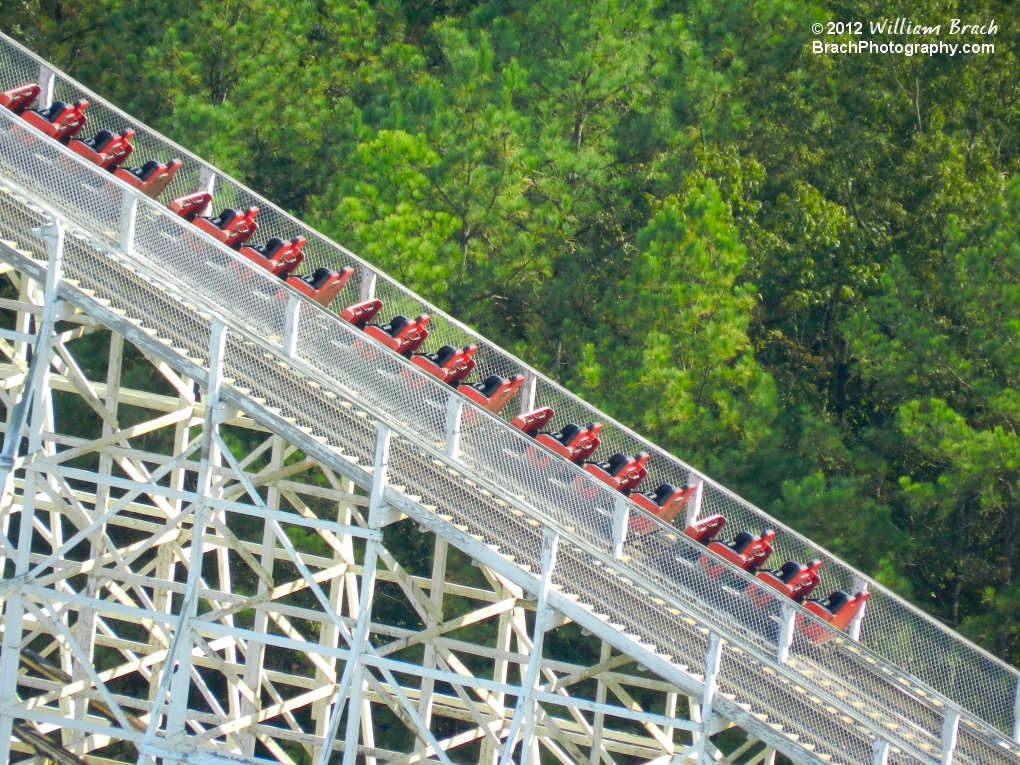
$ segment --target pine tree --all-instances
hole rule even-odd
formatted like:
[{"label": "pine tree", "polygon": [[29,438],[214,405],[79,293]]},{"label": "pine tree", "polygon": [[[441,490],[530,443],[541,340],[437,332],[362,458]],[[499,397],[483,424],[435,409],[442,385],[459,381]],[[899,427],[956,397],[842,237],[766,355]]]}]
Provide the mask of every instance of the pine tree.
[{"label": "pine tree", "polygon": [[768,438],[775,412],[775,389],[770,377],[756,363],[747,333],[755,303],[755,289],[742,279],[747,254],[715,183],[708,182],[703,190],[693,190],[685,204],[669,199],[638,237],[639,252],[612,316],[621,330],[607,342],[588,345],[582,371],[587,389],[606,403],[610,410],[694,464],[711,470],[731,468]]}]

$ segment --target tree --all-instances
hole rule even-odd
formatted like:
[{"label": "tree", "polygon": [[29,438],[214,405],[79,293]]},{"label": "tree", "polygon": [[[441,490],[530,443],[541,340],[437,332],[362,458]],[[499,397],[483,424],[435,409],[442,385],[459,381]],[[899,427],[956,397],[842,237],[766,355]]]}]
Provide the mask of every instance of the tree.
[{"label": "tree", "polygon": [[875,385],[875,400],[895,421],[895,434],[886,434],[880,444],[890,457],[900,521],[915,538],[916,553],[909,573],[918,583],[917,592],[955,626],[961,625],[1002,657],[1020,658],[1020,626],[1013,620],[989,620],[1016,597],[1020,474],[1020,356],[1016,341],[1020,328],[1016,307],[1020,302],[1020,177],[992,202],[988,223],[966,230],[953,218],[948,229],[950,267],[924,289],[902,261],[895,261],[883,281],[883,293],[871,300],[867,314],[859,314],[848,328],[861,371]]},{"label": "tree", "polygon": [[747,333],[755,303],[755,290],[742,279],[747,254],[716,185],[710,182],[684,202],[669,199],[638,237],[640,251],[618,301],[610,310],[615,332],[603,342],[587,346],[582,372],[586,389],[606,403],[609,410],[694,464],[709,470],[731,468],[768,438],[775,412],[775,389],[770,377],[756,363]]}]

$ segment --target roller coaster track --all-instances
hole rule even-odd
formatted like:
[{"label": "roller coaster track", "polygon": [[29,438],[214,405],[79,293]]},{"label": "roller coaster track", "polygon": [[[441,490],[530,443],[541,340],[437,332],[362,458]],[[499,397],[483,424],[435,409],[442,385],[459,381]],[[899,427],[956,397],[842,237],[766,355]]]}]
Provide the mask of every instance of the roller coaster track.
[{"label": "roller coaster track", "polygon": [[[782,596],[752,598],[755,578],[719,559],[722,575],[706,576],[702,547],[567,461],[552,458],[506,420],[483,409],[146,197],[0,108],[0,258],[20,296],[1,305],[15,316],[14,329],[2,330],[7,431],[0,473],[4,479],[4,629],[0,682],[0,746],[46,758],[44,734],[57,730],[66,755],[105,762],[162,758],[169,762],[327,761],[331,753],[403,761],[375,739],[367,704],[384,705],[412,732],[403,760],[448,758],[470,733],[439,740],[429,717],[440,707],[470,724],[483,762],[531,761],[541,745],[561,761],[762,762],[780,752],[794,762],[1017,763],[1017,672],[942,626],[862,574],[593,408],[334,244],[5,39],[0,40],[0,90],[33,81],[60,100],[89,99],[89,129],[137,129],[135,155],[185,163],[162,199],[210,188],[218,206],[259,207],[262,235],[308,237],[306,264],[355,267],[360,277],[334,303],[378,296],[389,315],[429,313],[438,344],[478,344],[478,376],[525,374],[519,411],[550,405],[562,421],[602,421],[605,453],[650,452],[648,483],[696,484],[686,520],[721,512],[733,530],[777,529],[776,558],[824,560],[820,590],[870,591],[864,616],[844,634]],[[138,348],[179,393],[179,409],[151,422],[179,429],[172,454],[159,457],[131,443],[145,432],[120,428],[113,412],[126,391],[110,376],[103,399],[77,368],[66,344],[102,327]],[[462,592],[438,563],[449,545],[472,559],[492,587],[489,615],[501,619],[496,645],[474,649],[495,667],[492,681],[468,670],[442,641],[462,624],[442,617],[443,592]],[[330,481],[345,510],[331,518],[297,499],[285,473],[287,447]],[[384,535],[409,524],[434,541],[433,580],[425,587],[392,559]],[[266,649],[299,655],[316,668],[301,705],[274,691],[265,663]],[[53,400],[73,389],[104,421],[103,439],[56,433]],[[548,636],[574,625],[602,646],[599,662],[590,667],[557,664],[542,652]],[[416,632],[372,620],[377,581],[399,586],[425,626]],[[273,481],[248,469],[262,451],[238,459],[219,433],[235,426],[273,436]],[[20,654],[48,636],[73,682],[64,689]],[[141,691],[105,676],[95,646],[120,652],[119,678],[139,675]],[[628,682],[664,693],[663,712],[648,711],[619,687]],[[327,539],[334,560],[295,547],[287,528]],[[203,529],[200,557],[218,560],[218,585],[190,561],[194,529]],[[262,543],[238,538],[227,521],[244,515],[265,525]],[[262,593],[245,599],[229,588],[243,567]],[[145,626],[148,638],[117,632],[106,618]],[[628,659],[657,678],[611,674]],[[274,564],[292,566],[294,579],[283,593]],[[726,751],[726,730],[742,730],[746,743]],[[638,536],[626,532],[639,516],[654,532]],[[597,680],[596,696],[565,687]],[[247,607],[257,615],[249,628],[234,621]],[[165,406],[139,392],[132,406]],[[506,665],[517,663],[521,681],[509,683]],[[604,736],[605,717],[627,722]],[[75,557],[87,540],[95,563]],[[95,452],[99,468],[73,461]],[[677,698],[687,697],[687,717],[678,716]],[[338,606],[346,586],[349,615]]]}]

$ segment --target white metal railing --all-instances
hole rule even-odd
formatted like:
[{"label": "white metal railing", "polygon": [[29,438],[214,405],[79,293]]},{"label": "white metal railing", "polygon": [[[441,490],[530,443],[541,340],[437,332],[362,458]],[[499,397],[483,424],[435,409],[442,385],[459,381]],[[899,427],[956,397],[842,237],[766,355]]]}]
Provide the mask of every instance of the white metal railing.
[{"label": "white metal railing", "polygon": [[[478,341],[480,374],[527,372],[535,382],[532,402],[555,408],[558,422],[599,420],[606,424],[603,450],[633,452],[643,448],[653,454],[648,482],[703,480],[702,514],[720,512],[729,518],[729,528],[757,530],[766,524],[780,530],[776,556],[805,559],[818,554],[810,543],[708,479],[596,411],[516,359],[488,343],[333,244],[229,179],[212,175],[213,169],[58,74],[54,79],[55,96],[70,100],[85,95],[90,101],[88,134],[102,128],[121,129],[129,123],[138,130],[136,155],[144,158],[181,156],[186,164],[166,197],[194,190],[201,177],[215,177],[217,207],[259,205],[262,236],[303,234],[309,238],[307,262],[312,266],[355,263],[363,273],[363,287],[375,282],[375,295],[386,301],[386,314],[426,312],[433,313],[434,341],[459,345]],[[822,554],[826,558],[821,589],[852,589],[855,581],[869,583],[872,594],[861,635],[860,657],[847,650],[837,663],[850,676],[866,663],[861,657],[880,658],[918,680],[925,699],[942,696],[998,729],[1011,732],[1015,720],[1017,672],[967,642],[835,558]],[[596,486],[595,499],[585,500],[563,489],[559,477],[544,475],[519,458],[504,461],[498,453],[491,457],[491,445],[510,438],[518,451],[531,445],[483,414],[479,425],[462,434],[462,449],[474,459],[474,469],[496,483],[564,509],[572,516],[590,518],[589,530],[604,524],[618,498]],[[227,275],[222,284],[193,285],[249,319],[252,330],[293,341],[298,355],[317,356],[329,372],[329,364],[343,363],[324,336],[323,314],[315,309],[305,312],[295,331],[287,333],[286,314],[272,308],[279,284],[238,292],[235,275]],[[100,233],[116,246],[122,233],[123,211],[102,203],[101,196],[107,185],[124,195],[117,184],[59,153],[51,166],[34,168],[77,215],[82,226]],[[177,226],[172,235],[208,245],[200,234],[177,223],[143,199],[145,214],[136,220],[137,250],[166,256],[160,267],[183,276],[194,269],[194,252],[172,252],[159,225]],[[630,568],[665,590],[671,585],[662,568],[664,536],[624,543]],[[6,39],[0,51],[0,87],[40,80],[41,61]],[[755,613],[742,614],[734,621],[761,645],[776,640]],[[419,411],[417,407],[435,405],[406,394],[391,402],[396,410]],[[445,433],[431,414],[420,424],[443,437]],[[568,465],[557,465],[571,480],[588,480]],[[669,563],[666,572],[674,581],[684,573]],[[87,183],[105,182],[84,191],[71,180]],[[723,613],[739,608],[727,603],[718,605]],[[68,179],[69,168],[80,168],[74,178]]]}]

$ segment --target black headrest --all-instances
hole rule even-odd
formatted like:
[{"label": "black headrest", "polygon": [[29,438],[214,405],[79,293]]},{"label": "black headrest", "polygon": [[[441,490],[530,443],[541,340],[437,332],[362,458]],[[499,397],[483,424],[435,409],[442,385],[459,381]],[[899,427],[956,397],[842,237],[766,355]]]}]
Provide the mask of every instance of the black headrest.
[{"label": "black headrest", "polygon": [[832,613],[836,613],[849,601],[851,596],[846,591],[838,590],[834,592],[826,599],[827,603],[823,602],[823,605],[829,609]]},{"label": "black headrest", "polygon": [[311,286],[317,290],[325,286],[329,279],[338,273],[326,267],[318,267],[312,276]]},{"label": "black headrest", "polygon": [[133,168],[129,170],[143,181],[147,181],[151,176],[165,166],[157,160],[149,160],[140,168]]},{"label": "black headrest", "polygon": [[410,321],[406,316],[401,315],[397,315],[390,320],[387,324],[382,326],[383,331],[386,331],[389,335],[394,335],[401,331]]},{"label": "black headrest", "polygon": [[271,258],[282,248],[286,245],[285,241],[278,237],[271,237],[265,244],[252,248],[267,258]]},{"label": "black headrest", "polygon": [[609,466],[609,472],[613,473],[614,472],[634,459],[631,456],[620,453],[614,453],[605,464]]},{"label": "black headrest", "polygon": [[59,101],[53,101],[48,108],[42,110],[38,110],[39,114],[52,122],[54,116],[60,115],[68,106],[65,102]]},{"label": "black headrest", "polygon": [[662,504],[667,499],[680,490],[676,487],[668,483],[663,483],[654,491],[653,498],[657,504]]},{"label": "black headrest", "polygon": [[581,426],[575,423],[569,423],[563,427],[558,434],[554,434],[554,438],[558,436],[557,440],[566,443],[576,436],[577,433],[582,430]]},{"label": "black headrest", "polygon": [[743,552],[744,549],[755,541],[758,537],[746,531],[740,531],[732,541],[730,546],[739,553]]},{"label": "black headrest", "polygon": [[110,142],[116,138],[116,135],[110,131],[104,129],[95,134],[92,138],[85,141],[83,141],[97,151],[102,151]]},{"label": "black headrest", "polygon": [[787,583],[798,573],[807,568],[804,564],[796,561],[786,561],[779,570],[779,576],[778,578]]},{"label": "black headrest", "polygon": [[483,383],[481,392],[488,398],[492,396],[499,388],[507,382],[506,379],[498,375],[490,375]]},{"label": "black headrest", "polygon": [[238,211],[232,208],[226,208],[215,218],[211,222],[216,226],[222,230],[228,227],[239,215]]},{"label": "black headrest", "polygon": [[439,366],[441,366],[445,364],[458,353],[458,349],[449,345],[443,345],[434,355]]}]

